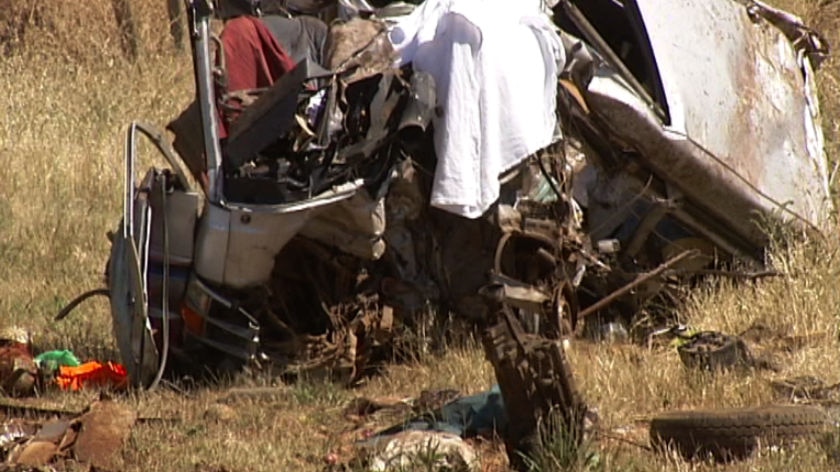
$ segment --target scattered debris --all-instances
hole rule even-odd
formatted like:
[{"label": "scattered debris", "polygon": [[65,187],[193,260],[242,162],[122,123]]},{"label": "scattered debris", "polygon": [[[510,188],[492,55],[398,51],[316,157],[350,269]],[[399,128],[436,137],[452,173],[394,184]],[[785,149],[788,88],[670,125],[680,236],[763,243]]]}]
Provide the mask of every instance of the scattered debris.
[{"label": "scattered debris", "polygon": [[508,419],[499,386],[494,386],[491,390],[468,396],[456,398],[432,409],[430,404],[422,404],[423,394],[415,401],[412,410],[414,415],[398,424],[377,433],[374,437],[388,436],[403,431],[435,431],[451,433],[466,439],[478,436],[492,437],[507,430]]},{"label": "scattered debris", "polygon": [[413,410],[417,413],[431,412],[439,410],[446,406],[458,401],[462,396],[458,390],[448,389],[442,389],[440,390],[425,390],[421,391],[419,397],[414,400],[412,406]]},{"label": "scattered debris", "polygon": [[46,465],[58,452],[58,447],[55,443],[47,441],[40,441],[36,440],[30,442],[17,453],[10,457],[10,462],[27,467],[40,467]]},{"label": "scattered debris", "polygon": [[32,353],[29,332],[16,328],[10,328],[0,335],[0,393],[20,397],[34,395],[38,378],[38,369]]},{"label": "scattered debris", "polygon": [[835,402],[840,401],[840,383],[829,385],[822,380],[812,376],[801,376],[782,380],[774,380],[769,383],[779,398],[785,401],[798,402]]},{"label": "scattered debris", "polygon": [[35,403],[36,399],[26,398],[17,399],[0,397],[0,409],[7,417],[22,416],[33,416],[47,418],[54,416],[75,416],[81,414],[81,412],[60,407],[61,406],[53,406],[45,405],[42,400]]},{"label": "scattered debris", "polygon": [[2,431],[0,431],[0,449],[5,455],[9,449],[31,437],[36,432],[36,426],[30,423],[19,420],[14,420],[10,421],[6,421],[2,426]]},{"label": "scattered debris", "polygon": [[120,470],[120,450],[130,433],[136,419],[136,414],[128,408],[114,401],[107,399],[101,399],[91,404],[83,413],[59,419],[52,419],[41,422],[18,420],[7,420],[3,425],[3,431],[0,435],[0,454],[5,463],[11,466],[28,467],[42,467],[61,460],[72,459],[81,463],[90,465],[100,470]]},{"label": "scattered debris", "polygon": [[34,438],[35,440],[59,443],[62,439],[70,426],[70,421],[66,420],[49,420],[41,425],[41,426]]},{"label": "scattered debris", "polygon": [[0,338],[0,393],[15,397],[32,396],[53,384],[64,390],[79,390],[85,387],[106,387],[116,390],[124,389],[128,384],[128,375],[125,368],[119,363],[91,361],[82,364],[70,350],[45,351],[34,357],[29,334],[21,330],[14,330],[19,334],[14,338]]},{"label": "scattered debris", "polygon": [[736,368],[754,368],[778,371],[778,367],[767,354],[759,356],[754,355],[741,337],[710,331],[701,331],[682,338],[678,344],[677,348],[681,361],[688,367],[712,371]]},{"label": "scattered debris", "polygon": [[747,367],[751,362],[751,356],[745,342],[737,337],[710,331],[703,331],[692,335],[677,347],[681,361],[687,366],[712,371],[737,367]]},{"label": "scattered debris", "polygon": [[108,400],[94,402],[85,413],[76,420],[79,426],[78,434],[72,447],[76,459],[81,462],[89,463],[96,467],[108,470],[119,470],[120,451],[122,446],[129,436],[137,417],[135,412],[116,402]]},{"label": "scattered debris", "polygon": [[54,350],[40,353],[35,358],[38,367],[44,377],[54,377],[58,372],[60,367],[77,367],[81,364],[72,351],[66,350]]},{"label": "scattered debris", "polygon": [[75,366],[59,366],[58,374],[55,379],[56,383],[61,389],[68,390],[79,390],[86,387],[110,388],[116,390],[125,389],[128,385],[128,377],[126,369],[120,364],[111,362],[101,363],[97,361],[91,361]]},{"label": "scattered debris", "polygon": [[344,415],[351,418],[356,417],[363,417],[368,416],[385,409],[398,409],[408,411],[411,409],[410,400],[403,398],[396,398],[384,397],[376,398],[356,397],[344,409]]}]

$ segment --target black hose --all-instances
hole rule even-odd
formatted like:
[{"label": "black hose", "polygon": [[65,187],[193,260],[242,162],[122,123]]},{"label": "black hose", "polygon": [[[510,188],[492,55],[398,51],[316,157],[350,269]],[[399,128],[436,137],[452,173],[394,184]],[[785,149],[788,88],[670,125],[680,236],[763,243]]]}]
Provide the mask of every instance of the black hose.
[{"label": "black hose", "polygon": [[108,297],[110,296],[110,291],[106,288],[101,288],[97,289],[91,290],[80,295],[67,304],[54,318],[55,321],[59,321],[65,318],[80,304],[85,300],[96,295],[102,295]]}]

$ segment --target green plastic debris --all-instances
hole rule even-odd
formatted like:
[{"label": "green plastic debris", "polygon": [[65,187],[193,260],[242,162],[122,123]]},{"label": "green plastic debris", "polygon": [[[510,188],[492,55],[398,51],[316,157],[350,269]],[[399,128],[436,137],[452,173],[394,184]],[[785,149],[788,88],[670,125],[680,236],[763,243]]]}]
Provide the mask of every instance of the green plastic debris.
[{"label": "green plastic debris", "polygon": [[684,330],[672,339],[669,345],[673,348],[678,348],[692,340],[695,335],[702,332],[698,329],[690,327],[686,327]]},{"label": "green plastic debris", "polygon": [[80,362],[71,350],[55,350],[42,353],[35,357],[35,360],[39,368],[44,372],[52,373],[58,370],[59,366],[79,366]]}]

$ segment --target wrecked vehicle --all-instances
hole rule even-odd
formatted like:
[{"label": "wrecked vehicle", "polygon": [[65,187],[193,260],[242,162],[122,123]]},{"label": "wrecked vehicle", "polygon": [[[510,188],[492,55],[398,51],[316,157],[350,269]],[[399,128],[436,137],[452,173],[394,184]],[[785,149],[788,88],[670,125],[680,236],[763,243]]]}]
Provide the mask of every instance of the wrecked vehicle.
[{"label": "wrecked vehicle", "polygon": [[[550,99],[539,139],[527,142],[528,155],[505,155],[473,177],[496,188],[472,206],[435,199],[447,147],[439,135],[456,104],[466,116],[479,106],[481,126],[507,134],[517,121],[510,114],[529,112],[500,96],[471,103],[459,102],[444,62],[435,60],[435,45],[469,44],[479,55],[453,55],[446,60],[474,61],[488,80],[508,81],[504,64],[491,63],[495,49],[512,54],[492,32],[497,20],[470,18],[469,8],[445,13],[437,0],[390,10],[343,9],[367,16],[331,25],[319,64],[305,54],[274,54],[270,22],[256,23],[253,14],[229,19],[220,38],[211,33],[213,17],[224,12],[207,0],[188,1],[197,101],[168,127],[175,133],[175,151],[162,131],[138,122],[129,127],[126,145],[123,219],[113,237],[107,273],[115,332],[123,361],[135,386],[156,385],[167,366],[193,365],[223,369],[257,366],[289,372],[324,370],[349,382],[363,374],[375,350],[393,345],[396,333],[442,332],[455,325],[487,327],[501,306],[529,332],[555,339],[575,332],[579,319],[597,312],[606,318],[630,316],[663,286],[662,275],[696,275],[713,264],[737,258],[763,263],[768,220],[819,233],[832,211],[813,72],[828,52],[825,42],[794,17],[757,1],[562,0],[539,16],[540,2],[522,2],[540,19],[528,24],[542,39],[518,31],[531,48],[516,56],[533,57],[541,69],[531,78]],[[251,86],[233,90],[242,56],[224,53],[237,45],[232,30],[264,45]],[[150,137],[172,168],[150,170],[137,179],[137,137]],[[423,30],[425,14],[458,29],[459,38]],[[293,19],[320,13],[300,7]]]}]

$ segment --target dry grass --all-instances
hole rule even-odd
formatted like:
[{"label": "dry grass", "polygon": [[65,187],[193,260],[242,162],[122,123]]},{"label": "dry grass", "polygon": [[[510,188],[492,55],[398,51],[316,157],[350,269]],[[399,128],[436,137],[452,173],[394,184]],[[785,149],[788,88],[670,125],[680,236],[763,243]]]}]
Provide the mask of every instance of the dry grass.
[{"label": "dry grass", "polygon": [[[712,374],[686,369],[682,364],[675,349],[667,346],[653,347],[578,344],[572,352],[573,360],[588,401],[599,408],[605,428],[629,427],[662,411],[681,409],[752,406],[784,401],[774,396],[769,382],[804,375],[811,375],[831,384],[840,381],[840,366],[835,360],[839,348],[838,325],[840,318],[840,296],[834,288],[840,280],[835,242],[830,246],[807,246],[779,252],[780,266],[785,268],[785,276],[752,284],[734,284],[723,281],[708,286],[694,295],[685,308],[685,317],[698,328],[739,334],[752,327],[761,326],[763,334],[758,342],[749,343],[753,353],[772,353],[772,361],[779,366],[779,371],[760,370]],[[835,470],[838,465],[827,463],[825,453],[813,454],[807,448],[762,455],[732,466],[730,470],[784,470],[794,459],[799,465],[796,470]],[[703,467],[695,469],[674,459],[658,457],[645,470],[708,470]],[[634,451],[622,450],[613,457],[638,460]]]},{"label": "dry grass", "polygon": [[[143,43],[155,47],[145,50],[139,65],[130,65],[121,57],[119,47],[109,40],[116,32],[109,2],[104,0],[80,3],[78,9],[45,2],[0,2],[1,20],[18,11],[30,20],[21,38],[13,39],[17,54],[0,58],[0,72],[7,78],[2,89],[6,112],[0,126],[0,205],[0,297],[3,322],[32,328],[37,342],[46,346],[70,345],[88,355],[101,355],[111,344],[104,301],[92,302],[71,322],[53,330],[50,318],[72,297],[86,289],[101,285],[107,249],[106,231],[115,227],[121,207],[123,130],[133,118],[163,124],[190,99],[192,80],[189,57],[176,55],[150,40]],[[148,39],[161,35],[141,28]],[[145,18],[152,20],[151,2],[147,2],[150,10]]]},{"label": "dry grass", "polygon": [[[50,319],[72,296],[100,285],[108,248],[105,232],[115,226],[120,212],[123,129],[133,118],[163,124],[191,99],[192,83],[189,57],[177,54],[169,44],[163,2],[133,1],[142,44],[140,61],[133,65],[122,59],[109,0],[73,3],[0,0],[0,39],[11,54],[0,57],[0,73],[6,80],[0,90],[7,110],[0,122],[0,301],[0,325],[27,326],[41,348],[71,348],[84,358],[115,358],[106,302],[93,300],[72,315],[72,319],[58,324]],[[783,344],[787,338],[803,340],[799,348],[776,353],[781,372],[760,371],[712,376],[685,371],[673,349],[575,342],[570,355],[587,402],[599,408],[605,428],[628,426],[666,409],[764,404],[774,400],[767,381],[795,375],[815,375],[830,383],[840,381],[840,365],[837,361],[840,308],[838,244],[834,236],[827,242],[793,246],[773,252],[785,276],[737,286],[723,280],[701,287],[687,302],[683,317],[696,327],[738,334],[757,322],[769,328],[764,347]],[[228,385],[194,389],[183,395],[171,392],[137,393],[125,399],[146,415],[178,416],[181,422],[138,425],[125,456],[125,470],[196,470],[197,464],[240,470],[319,470],[327,452],[345,453],[341,446],[354,432],[341,411],[353,396],[412,396],[424,389],[455,388],[467,394],[488,388],[494,377],[478,348],[457,350],[413,363],[389,366],[384,373],[354,391],[315,381],[279,387],[277,394],[259,398],[239,398],[226,402],[236,412],[231,419],[209,420],[204,416]],[[591,446],[598,452],[600,470],[716,470],[712,464],[689,464],[672,455],[653,454],[606,438]],[[837,470],[815,444],[805,444],[792,450],[762,453],[726,470]],[[825,63],[819,80],[828,150],[832,162],[840,161],[840,57]],[[840,47],[840,1],[778,0],[778,4],[801,14]],[[65,395],[54,391],[43,400],[78,407],[91,400],[93,393]],[[272,379],[256,378],[234,384],[270,384]]]}]

